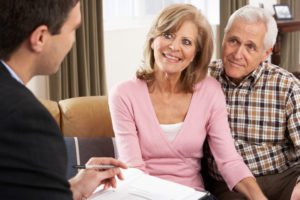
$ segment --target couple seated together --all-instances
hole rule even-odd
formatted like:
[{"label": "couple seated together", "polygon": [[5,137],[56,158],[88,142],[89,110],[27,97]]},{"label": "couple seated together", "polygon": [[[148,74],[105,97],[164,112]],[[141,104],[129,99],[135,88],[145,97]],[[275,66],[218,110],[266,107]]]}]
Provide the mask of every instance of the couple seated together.
[{"label": "couple seated together", "polygon": [[[296,185],[297,178],[300,174],[299,157],[300,138],[298,132],[300,128],[300,83],[292,74],[277,66],[265,62],[271,53],[277,37],[277,26],[273,16],[263,9],[250,6],[243,7],[232,14],[225,29],[222,45],[222,59],[212,62],[213,38],[211,27],[206,18],[194,6],[186,4],[175,4],[165,8],[155,20],[148,33],[144,50],[143,65],[138,69],[134,78],[120,83],[113,88],[109,96],[109,105],[120,160],[149,174],[201,190],[209,190],[219,199],[290,199],[293,193],[293,199],[300,198],[300,186]],[[200,173],[205,169],[204,177]]]}]

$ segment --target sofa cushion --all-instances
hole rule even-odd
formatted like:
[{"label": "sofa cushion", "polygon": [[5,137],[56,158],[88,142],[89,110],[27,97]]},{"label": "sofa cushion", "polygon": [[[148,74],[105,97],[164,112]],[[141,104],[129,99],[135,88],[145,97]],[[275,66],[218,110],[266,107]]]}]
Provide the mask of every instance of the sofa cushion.
[{"label": "sofa cushion", "polygon": [[66,144],[67,150],[68,159],[67,170],[67,178],[69,179],[74,176],[77,172],[77,169],[75,169],[71,166],[76,165],[84,164],[92,157],[112,157],[117,158],[117,152],[115,147],[114,138],[112,137],[65,137],[64,139]]},{"label": "sofa cushion", "polygon": [[105,136],[110,137],[114,136],[111,121],[108,105],[107,96],[87,96],[85,97],[77,97],[59,101],[59,106],[61,113],[61,129],[65,137],[66,136],[76,136],[80,137],[93,136]]}]

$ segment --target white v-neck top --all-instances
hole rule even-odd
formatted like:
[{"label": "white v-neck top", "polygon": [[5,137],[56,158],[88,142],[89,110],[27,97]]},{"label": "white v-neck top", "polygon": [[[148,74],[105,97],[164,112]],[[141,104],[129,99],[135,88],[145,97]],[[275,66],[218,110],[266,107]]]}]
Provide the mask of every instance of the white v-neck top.
[{"label": "white v-neck top", "polygon": [[138,168],[149,174],[168,180],[192,187],[198,190],[204,190],[203,182],[200,173],[201,168],[200,161],[203,155],[203,144],[206,138],[208,138],[208,142],[221,174],[231,190],[240,180],[246,177],[252,177],[251,173],[234,147],[234,142],[228,124],[225,98],[219,83],[213,77],[207,77],[196,85],[185,119],[173,142],[169,142],[165,135],[158,120],[151,101],[147,85],[144,81],[135,78],[132,80],[124,82],[112,89],[109,96],[109,104],[113,127],[115,135],[119,158],[130,166]]},{"label": "white v-neck top", "polygon": [[173,124],[160,124],[160,126],[163,131],[164,132],[167,139],[170,143],[172,143],[179,132],[183,124],[183,122],[179,123]]}]

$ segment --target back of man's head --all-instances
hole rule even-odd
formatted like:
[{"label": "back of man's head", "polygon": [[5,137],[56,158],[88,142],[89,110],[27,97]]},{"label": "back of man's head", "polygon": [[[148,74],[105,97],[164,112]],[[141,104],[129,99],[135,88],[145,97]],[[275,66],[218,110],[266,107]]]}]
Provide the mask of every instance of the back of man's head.
[{"label": "back of man's head", "polygon": [[226,33],[230,30],[232,25],[235,21],[239,20],[243,21],[247,23],[263,23],[265,26],[267,30],[264,40],[264,45],[265,49],[268,49],[273,47],[276,41],[278,30],[276,22],[274,18],[270,12],[268,10],[261,8],[249,5],[247,5],[237,10],[231,15],[225,28],[225,33]]},{"label": "back of man's head", "polygon": [[36,28],[41,25],[46,25],[48,28],[50,33],[54,35],[59,33],[62,26],[71,10],[76,4],[80,0],[0,0],[0,59],[8,60],[12,53],[20,46],[23,41],[25,41]]}]

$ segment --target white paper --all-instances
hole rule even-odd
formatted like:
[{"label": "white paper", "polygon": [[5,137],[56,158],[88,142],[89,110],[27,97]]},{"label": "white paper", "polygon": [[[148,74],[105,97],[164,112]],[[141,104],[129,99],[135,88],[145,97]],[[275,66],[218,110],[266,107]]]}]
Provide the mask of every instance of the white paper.
[{"label": "white paper", "polygon": [[113,189],[103,190],[102,186],[99,187],[89,199],[90,200],[127,200],[195,200],[205,195],[207,193],[197,191],[192,188],[179,184],[152,176],[148,175],[144,173],[140,170],[134,168],[130,168],[126,170],[122,170],[125,179],[122,181],[117,179],[117,188]]}]

